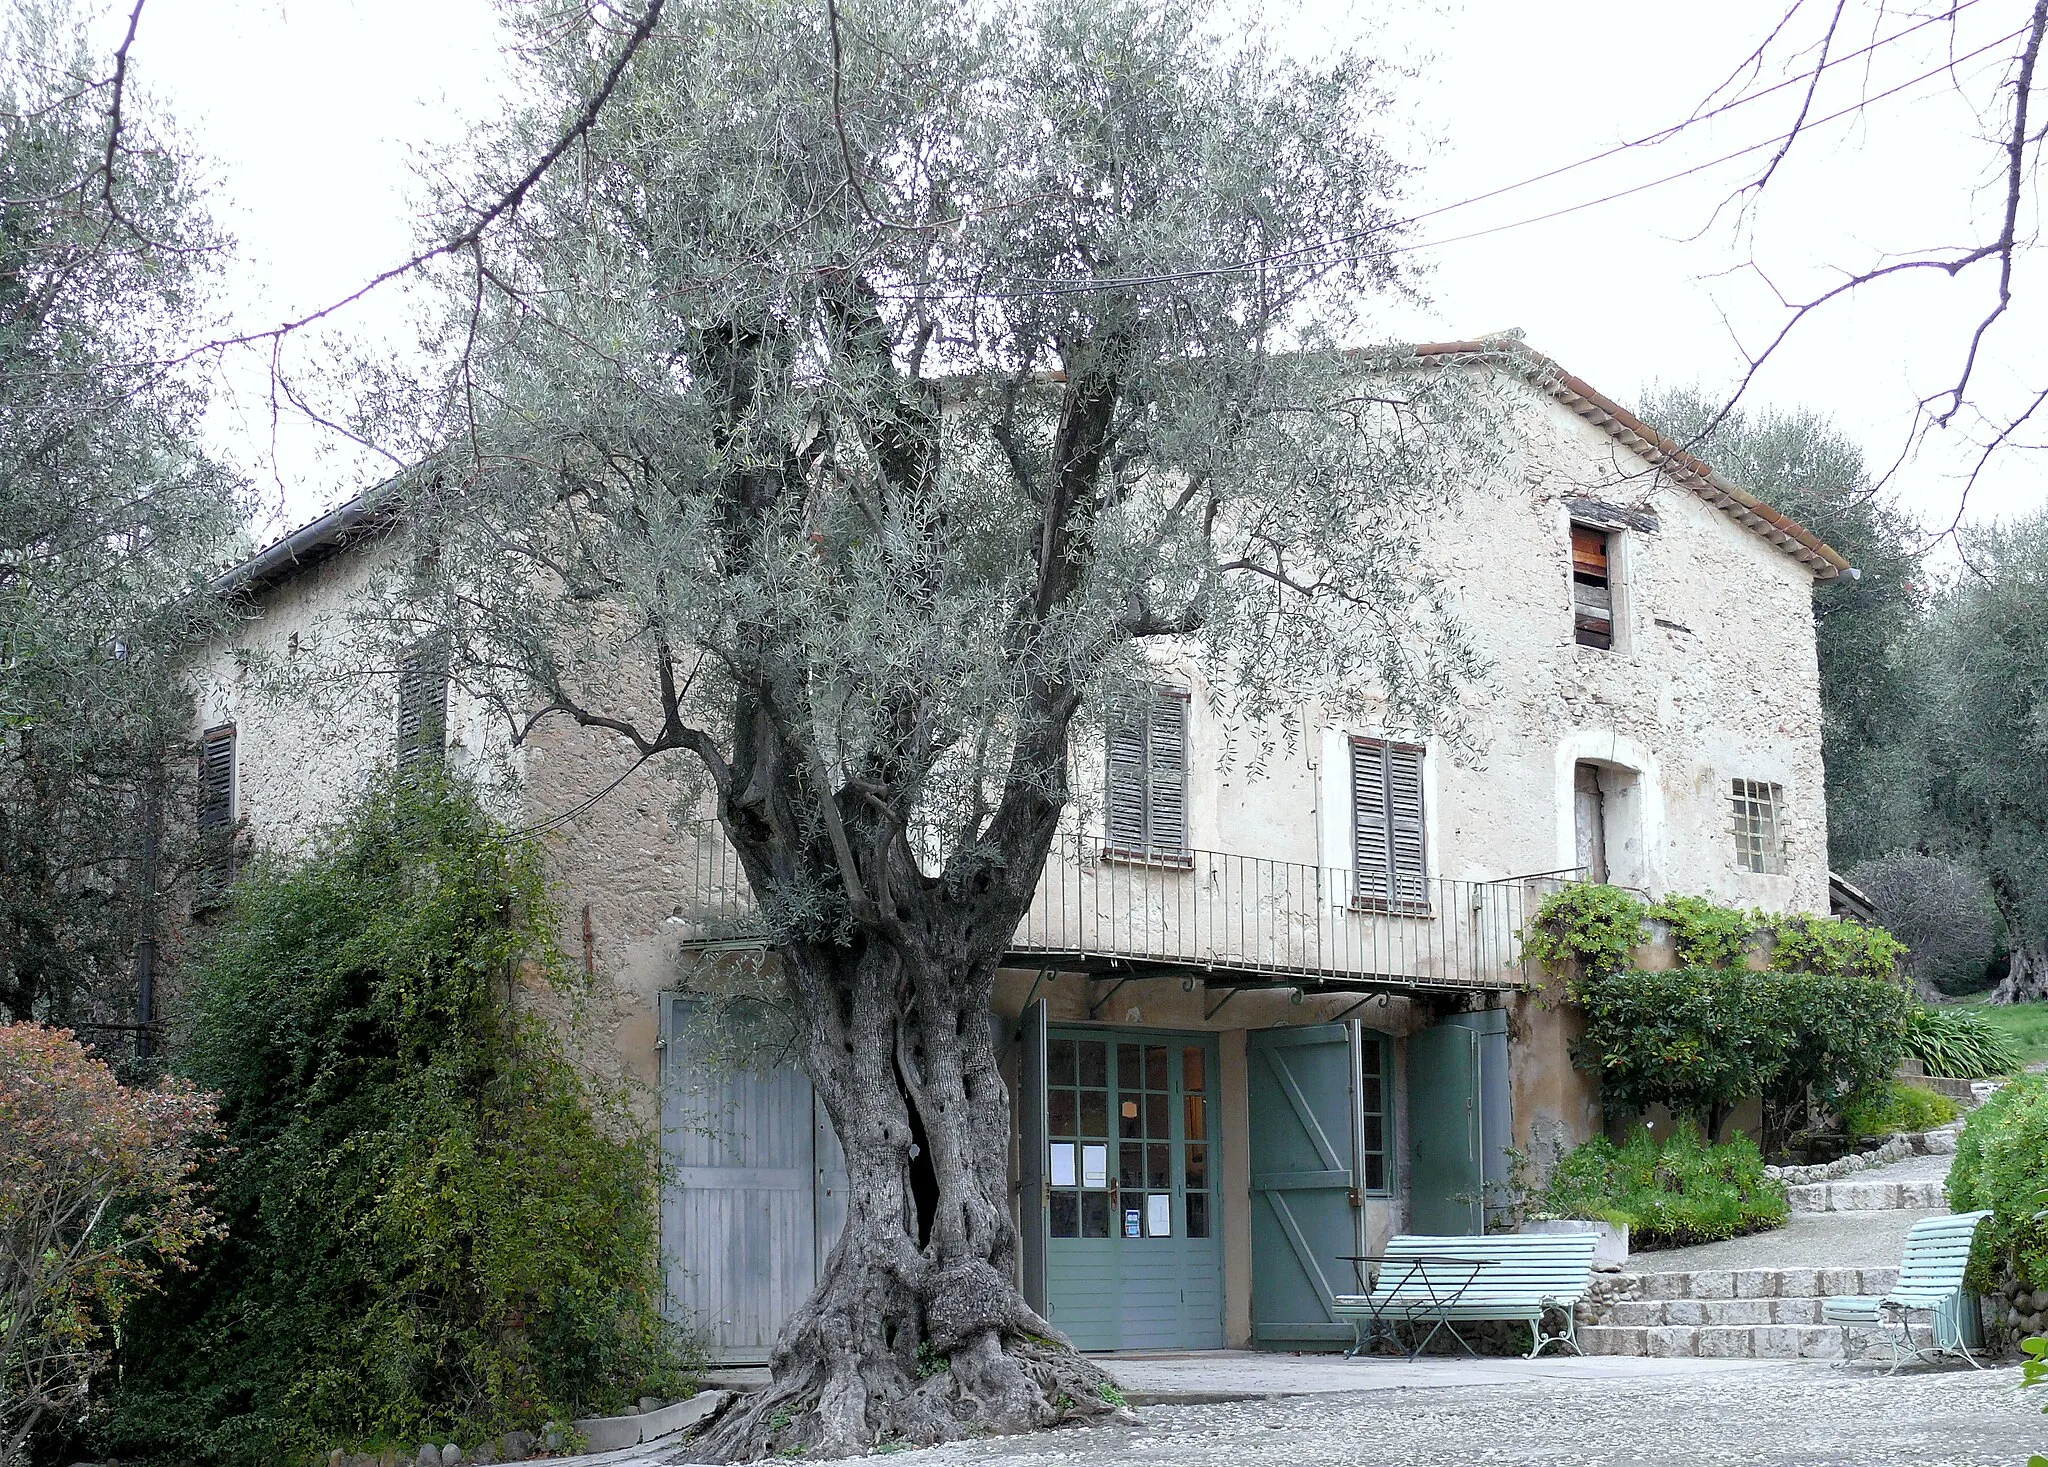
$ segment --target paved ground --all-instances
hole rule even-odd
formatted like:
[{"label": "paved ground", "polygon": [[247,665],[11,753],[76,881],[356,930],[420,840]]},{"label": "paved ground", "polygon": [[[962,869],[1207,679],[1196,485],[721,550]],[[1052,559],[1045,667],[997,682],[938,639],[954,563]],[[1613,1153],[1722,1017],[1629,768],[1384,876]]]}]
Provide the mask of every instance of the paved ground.
[{"label": "paved ground", "polygon": [[1762,1233],[1687,1248],[1632,1252],[1625,1267],[1631,1273],[1657,1273],[1712,1269],[1822,1267],[1857,1268],[1898,1266],[1907,1233],[1914,1222],[1927,1217],[1946,1215],[1945,1211],[1900,1210],[1838,1213],[1794,1214],[1786,1226]]},{"label": "paved ground", "polygon": [[1912,1155],[1883,1167],[1849,1174],[1836,1180],[1842,1182],[1891,1182],[1913,1180],[1940,1179],[1947,1176],[1954,1160],[1953,1153],[1933,1153],[1922,1155]]},{"label": "paved ground", "polygon": [[1513,1384],[1453,1388],[1408,1386],[1350,1394],[1299,1396],[1227,1404],[1141,1407],[1139,1424],[990,1440],[891,1456],[904,1467],[1351,1467],[1436,1467],[1440,1464],[1485,1464],[1489,1467],[1889,1467],[2016,1467],[2048,1444],[2048,1418],[2041,1414],[2042,1391],[2017,1392],[2017,1368],[1901,1375],[1893,1379],[1802,1362],[1737,1369],[1673,1371],[1630,1378],[1549,1378]]}]

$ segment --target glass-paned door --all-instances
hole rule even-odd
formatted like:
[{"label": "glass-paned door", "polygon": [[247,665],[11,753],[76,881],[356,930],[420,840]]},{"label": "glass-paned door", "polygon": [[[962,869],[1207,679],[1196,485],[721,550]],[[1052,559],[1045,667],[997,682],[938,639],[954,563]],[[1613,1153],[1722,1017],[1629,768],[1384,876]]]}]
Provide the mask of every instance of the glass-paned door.
[{"label": "glass-paned door", "polygon": [[1047,1294],[1052,1320],[1083,1349],[1201,1347],[1221,1344],[1221,1294],[1218,1208],[1215,1199],[1215,1041],[1211,1038],[1136,1031],[1054,1031],[1048,1036],[1046,1092]]}]

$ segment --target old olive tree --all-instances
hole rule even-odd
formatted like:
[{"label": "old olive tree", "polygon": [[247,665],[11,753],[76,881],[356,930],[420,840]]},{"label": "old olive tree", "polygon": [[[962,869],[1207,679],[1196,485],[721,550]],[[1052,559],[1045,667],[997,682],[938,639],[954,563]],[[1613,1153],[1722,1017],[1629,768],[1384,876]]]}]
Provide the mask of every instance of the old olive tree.
[{"label": "old olive tree", "polygon": [[[844,1236],[774,1350],[772,1386],[721,1420],[703,1447],[719,1456],[840,1455],[1111,1410],[1107,1380],[1020,1296],[1007,1167],[1011,1115],[987,1020],[994,976],[1072,801],[1075,750],[1143,677],[1154,647],[1201,666],[1248,745],[1284,736],[1305,696],[1340,710],[1369,700],[1412,728],[1444,727],[1474,666],[1446,591],[1420,570],[1419,540],[1459,487],[1484,481],[1500,450],[1489,374],[1369,349],[1372,304],[1405,288],[1387,75],[1358,54],[1296,60],[1186,0],[1032,0],[1010,7],[939,0],[680,0],[618,69],[619,39],[523,11],[530,99],[487,135],[472,197],[493,199],[603,91],[598,117],[499,225],[446,261],[445,392],[415,415],[434,450],[401,492],[425,555],[394,594],[450,648],[452,675],[524,730],[550,717],[613,733],[640,758],[695,771],[766,918],[806,1065],[844,1146],[853,1182]],[[380,397],[381,427],[406,415]]]}]

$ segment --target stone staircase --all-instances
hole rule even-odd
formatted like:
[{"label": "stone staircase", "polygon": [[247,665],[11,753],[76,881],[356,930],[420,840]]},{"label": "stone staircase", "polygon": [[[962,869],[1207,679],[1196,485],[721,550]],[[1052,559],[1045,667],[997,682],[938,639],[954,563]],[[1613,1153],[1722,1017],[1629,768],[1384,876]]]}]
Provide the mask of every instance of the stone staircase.
[{"label": "stone staircase", "polygon": [[1947,1207],[1945,1184],[1941,1179],[1918,1179],[1902,1181],[1839,1181],[1788,1186],[1786,1191],[1793,1214],[1882,1211],[1887,1210],[1941,1210]]},{"label": "stone staircase", "polygon": [[1839,1329],[1819,1323],[1822,1300],[1835,1295],[1884,1294],[1896,1279],[1895,1268],[1752,1268],[1612,1275],[1595,1280],[1594,1290],[1581,1305],[1577,1339],[1587,1355],[1734,1358],[1838,1358],[1843,1348]]},{"label": "stone staircase", "polygon": [[[1634,1265],[1655,1265],[1657,1253],[1632,1256],[1631,1271],[1597,1277],[1577,1312],[1577,1337],[1586,1355],[1677,1356],[1741,1359],[1839,1358],[1844,1347],[1840,1330],[1820,1323],[1822,1300],[1838,1295],[1883,1295],[1896,1279],[1896,1267],[1829,1267],[1818,1257],[1812,1267],[1741,1267],[1635,1272]],[[1954,1152],[1953,1127],[1921,1136],[1895,1138],[1880,1154],[1817,1168],[1788,1168],[1783,1176],[1794,1221],[1818,1214],[1856,1214],[1879,1226],[1876,1214],[1947,1210],[1944,1178],[1927,1175],[1926,1157]],[[1909,1222],[1902,1217],[1897,1227],[1901,1246]],[[1816,1251],[1825,1251],[1824,1228],[1817,1233]]]}]

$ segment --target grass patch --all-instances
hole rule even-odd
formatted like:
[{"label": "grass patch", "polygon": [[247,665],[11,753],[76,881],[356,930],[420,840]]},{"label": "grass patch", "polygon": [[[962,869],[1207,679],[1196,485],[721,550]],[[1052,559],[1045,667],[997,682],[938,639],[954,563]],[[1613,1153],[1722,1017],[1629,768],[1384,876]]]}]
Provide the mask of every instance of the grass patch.
[{"label": "grass patch", "polygon": [[2008,1036],[2021,1051],[2023,1065],[2048,1061],[2048,1001],[2016,1004],[1975,1003],[1956,1006],[1966,1008]]},{"label": "grass patch", "polygon": [[1857,1097],[1843,1107],[1841,1121],[1844,1133],[1857,1138],[1885,1137],[1897,1132],[1923,1132],[1948,1124],[1960,1115],[1960,1108],[1954,1100],[1921,1087],[1897,1082],[1888,1082],[1871,1093]]},{"label": "grass patch", "polygon": [[1764,1175],[1762,1154],[1746,1137],[1718,1146],[1707,1144],[1696,1129],[1685,1125],[1661,1143],[1645,1128],[1619,1147],[1602,1136],[1579,1146],[1561,1161],[1538,1206],[1550,1215],[1602,1220],[1631,1227],[1631,1249],[1669,1248],[1714,1241],[1781,1226],[1790,1216],[1784,1187]]}]

